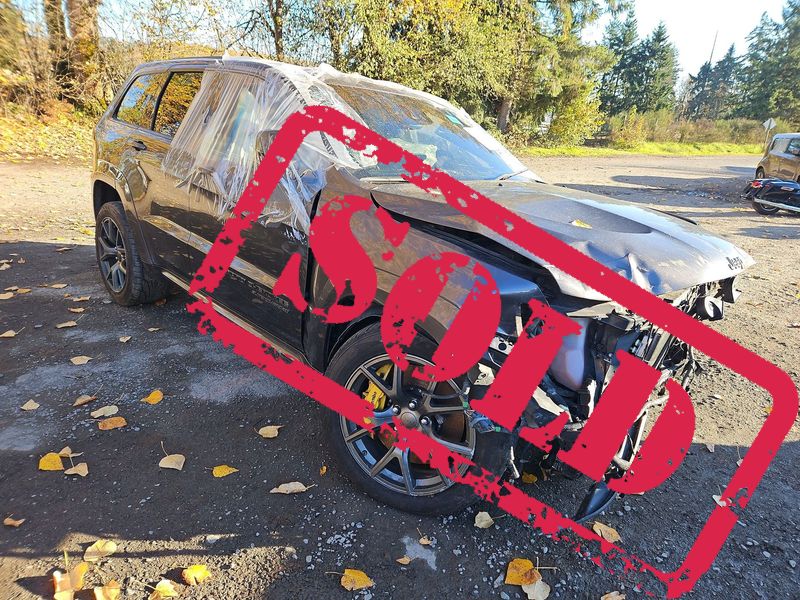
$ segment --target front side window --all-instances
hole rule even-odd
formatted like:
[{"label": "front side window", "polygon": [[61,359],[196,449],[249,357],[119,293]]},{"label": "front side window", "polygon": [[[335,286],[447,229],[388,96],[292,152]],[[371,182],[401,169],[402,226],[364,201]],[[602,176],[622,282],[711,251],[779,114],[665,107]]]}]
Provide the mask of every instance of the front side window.
[{"label": "front side window", "polygon": [[173,138],[180,126],[200,86],[202,78],[202,72],[178,72],[172,74],[159,104],[155,124],[155,131]]},{"label": "front side window", "polygon": [[166,77],[165,73],[146,74],[137,78],[128,89],[117,111],[117,118],[127,123],[149,129],[151,126],[154,109]]},{"label": "front side window", "polygon": [[773,151],[778,153],[782,153],[786,152],[789,142],[789,138],[778,138],[775,142],[773,149]]},{"label": "front side window", "polygon": [[800,138],[794,138],[788,146],[787,153],[797,156],[800,155]]}]

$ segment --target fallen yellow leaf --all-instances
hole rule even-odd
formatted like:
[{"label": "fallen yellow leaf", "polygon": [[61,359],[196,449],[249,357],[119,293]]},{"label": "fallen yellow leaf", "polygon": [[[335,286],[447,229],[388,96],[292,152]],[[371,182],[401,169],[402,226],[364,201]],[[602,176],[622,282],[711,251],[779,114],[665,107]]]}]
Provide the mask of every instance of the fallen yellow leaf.
[{"label": "fallen yellow leaf", "polygon": [[61,449],[58,454],[63,458],[72,458],[77,457],[83,455],[83,453],[73,453],[70,447],[67,446]]},{"label": "fallen yellow leaf", "polygon": [[122,343],[127,343],[131,338],[132,340],[132,336],[123,336],[119,338],[119,341]]},{"label": "fallen yellow leaf", "polygon": [[93,359],[88,356],[79,356],[73,357],[69,360],[73,365],[80,366],[86,364]]},{"label": "fallen yellow leaf", "polygon": [[68,308],[68,311],[74,313],[79,314],[85,312],[86,309],[82,307],[77,307],[79,308]]},{"label": "fallen yellow leaf", "polygon": [[192,565],[182,571],[182,578],[187,585],[192,586],[198,585],[211,576],[211,574],[205,565],[199,564]]},{"label": "fallen yellow leaf", "polygon": [[485,529],[491,527],[494,523],[493,519],[488,512],[483,511],[476,514],[474,522],[474,526],[478,528]]},{"label": "fallen yellow leaf", "polygon": [[618,532],[613,528],[602,523],[598,521],[595,521],[592,527],[593,531],[601,537],[607,541],[614,543],[621,541],[621,538]]},{"label": "fallen yellow leaf", "polygon": [[306,486],[300,482],[296,481],[282,484],[270,490],[270,493],[292,494],[304,492],[311,488]]},{"label": "fallen yellow leaf", "polygon": [[3,524],[6,526],[17,528],[21,526],[26,520],[25,518],[21,519],[14,519],[10,516],[3,519]]},{"label": "fallen yellow leaf", "polygon": [[20,407],[23,410],[27,411],[31,411],[36,409],[40,407],[40,405],[36,402],[34,400],[30,399],[24,404]]},{"label": "fallen yellow leaf", "polygon": [[104,419],[98,422],[98,428],[101,430],[106,431],[124,427],[128,424],[124,417],[118,416],[108,418]]},{"label": "fallen yellow leaf", "polygon": [[164,468],[172,469],[180,471],[182,470],[185,462],[185,456],[181,454],[170,454],[161,459],[159,463],[159,467]]},{"label": "fallen yellow leaf", "polygon": [[6,292],[4,293],[0,293],[0,300],[6,300],[10,299],[14,296],[14,292]]},{"label": "fallen yellow leaf", "polygon": [[73,592],[82,590],[84,586],[84,578],[90,566],[85,562],[81,562],[74,567],[67,573],[56,570],[53,574],[53,581],[55,596],[55,600],[70,599],[73,597]]},{"label": "fallen yellow leaf", "polygon": [[119,409],[116,405],[108,405],[91,412],[90,415],[93,418],[109,417],[117,414]]},{"label": "fallen yellow leaf", "polygon": [[84,561],[93,563],[113,554],[117,551],[117,545],[113,540],[103,539],[98,539],[85,550],[84,557]]},{"label": "fallen yellow leaf", "polygon": [[341,586],[348,591],[352,591],[370,588],[376,584],[367,574],[360,570],[354,569],[345,569],[340,582]]},{"label": "fallen yellow leaf", "polygon": [[16,331],[12,330],[8,330],[0,334],[0,338],[14,338],[19,333]]},{"label": "fallen yellow leaf", "polygon": [[90,300],[91,296],[88,295],[86,296],[73,297],[71,300],[74,302],[84,302]]},{"label": "fallen yellow leaf", "polygon": [[541,575],[529,559],[514,558],[508,565],[504,583],[510,585],[520,585],[520,586],[533,584],[541,579]]},{"label": "fallen yellow leaf", "polygon": [[40,458],[38,468],[44,471],[63,471],[64,469],[63,463],[61,457],[56,453],[50,452]]},{"label": "fallen yellow leaf", "polygon": [[258,430],[258,434],[264,438],[273,438],[277,437],[279,433],[279,429],[283,427],[282,425],[270,425],[262,427]]},{"label": "fallen yellow leaf", "polygon": [[419,540],[419,543],[424,546],[431,545],[432,541],[426,536],[422,536]]},{"label": "fallen yellow leaf", "polygon": [[48,287],[50,287],[54,289],[61,289],[66,288],[68,284],[62,283],[56,283],[58,284],[53,284]]},{"label": "fallen yellow leaf", "polygon": [[175,583],[173,581],[166,579],[161,579],[158,583],[148,598],[148,600],[162,600],[165,598],[177,597],[179,594],[175,587]]},{"label": "fallen yellow leaf", "polygon": [[149,395],[141,399],[141,402],[147,403],[153,405],[157,404],[162,401],[164,396],[162,391],[158,389],[152,391]]},{"label": "fallen yellow leaf", "polygon": [[625,600],[626,595],[621,593],[617,591],[613,591],[603,595],[599,600]]},{"label": "fallen yellow leaf", "polygon": [[531,473],[523,473],[521,478],[523,483],[528,484],[532,484],[537,482],[538,478],[535,474]]},{"label": "fallen yellow leaf", "polygon": [[319,473],[322,476],[326,475],[327,471],[327,467],[328,466],[324,465],[320,468]]},{"label": "fallen yellow leaf", "polygon": [[75,327],[78,323],[74,321],[68,321],[66,322],[60,323],[55,326],[58,329]]},{"label": "fallen yellow leaf", "polygon": [[214,467],[212,471],[213,476],[217,478],[221,478],[231,474],[239,471],[239,470],[230,466],[226,465],[220,465]]},{"label": "fallen yellow leaf", "polygon": [[402,565],[407,565],[414,560],[406,555],[403,556],[403,557],[396,559],[396,562]]},{"label": "fallen yellow leaf", "polygon": [[30,293],[32,290],[29,288],[17,288],[19,289],[15,290],[16,294],[18,295]]},{"label": "fallen yellow leaf", "polygon": [[78,475],[85,478],[88,474],[88,466],[86,462],[81,462],[73,467],[64,471],[64,475]]},{"label": "fallen yellow leaf", "polygon": [[102,587],[94,587],[93,590],[95,600],[118,600],[121,595],[121,586],[116,580],[111,580]]},{"label": "fallen yellow leaf", "polygon": [[82,406],[90,402],[94,401],[97,397],[92,395],[84,394],[77,398],[74,402],[72,406],[77,407]]}]

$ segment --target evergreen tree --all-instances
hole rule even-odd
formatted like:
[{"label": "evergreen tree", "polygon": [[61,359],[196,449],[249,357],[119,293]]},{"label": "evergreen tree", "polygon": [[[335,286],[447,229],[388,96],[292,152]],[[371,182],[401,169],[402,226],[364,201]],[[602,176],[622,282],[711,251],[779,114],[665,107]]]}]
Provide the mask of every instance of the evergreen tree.
[{"label": "evergreen tree", "polygon": [[677,84],[678,74],[678,61],[677,48],[670,42],[665,24],[661,22],[656,28],[640,45],[637,54],[638,63],[636,70],[639,76],[634,80],[637,84],[634,90],[635,105],[639,112],[654,111],[664,109],[674,109],[676,102],[675,88]]},{"label": "evergreen tree", "polygon": [[800,127],[800,0],[789,0],[783,12],[783,28],[780,40],[779,52],[775,58],[775,71],[779,74],[777,80],[773,81],[774,87],[770,97],[769,105],[772,115],[785,120],[792,124],[794,129]]},{"label": "evergreen tree", "polygon": [[607,115],[612,116],[630,109],[632,104],[632,92],[635,82],[634,77],[636,53],[638,42],[637,23],[634,13],[630,12],[625,20],[615,19],[610,22],[605,32],[603,44],[613,56],[616,61],[612,69],[602,76],[600,84],[600,92],[601,108]]},{"label": "evergreen tree", "polygon": [[751,32],[747,38],[749,45],[745,58],[740,80],[741,91],[739,102],[738,114],[747,118],[764,119],[770,116],[771,100],[777,78],[780,74],[780,66],[777,57],[781,40],[781,27],[764,13],[760,24]]},{"label": "evergreen tree", "polygon": [[689,77],[689,97],[687,109],[687,116],[692,119],[698,119],[702,118],[711,119],[730,118],[734,112],[740,67],[739,60],[735,54],[735,46],[732,45],[724,57],[713,66],[708,62],[703,65],[697,75]]}]

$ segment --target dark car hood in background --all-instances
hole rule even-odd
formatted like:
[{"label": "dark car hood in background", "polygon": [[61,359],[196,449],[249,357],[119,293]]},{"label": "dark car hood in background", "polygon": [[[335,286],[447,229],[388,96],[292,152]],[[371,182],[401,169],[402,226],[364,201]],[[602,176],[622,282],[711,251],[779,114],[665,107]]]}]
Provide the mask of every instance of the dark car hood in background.
[{"label": "dark car hood in background", "polygon": [[[469,182],[472,188],[566,243],[651,292],[658,295],[732,277],[754,262],[748,254],[733,244],[708,232],[691,222],[629,203],[580,191],[533,182],[497,181]],[[602,299],[600,295],[464,215],[446,203],[442,196],[428,193],[406,182],[377,185],[371,191],[376,202],[387,210],[410,218],[459,230],[481,234],[531,258],[551,271],[563,292],[575,296]]]}]

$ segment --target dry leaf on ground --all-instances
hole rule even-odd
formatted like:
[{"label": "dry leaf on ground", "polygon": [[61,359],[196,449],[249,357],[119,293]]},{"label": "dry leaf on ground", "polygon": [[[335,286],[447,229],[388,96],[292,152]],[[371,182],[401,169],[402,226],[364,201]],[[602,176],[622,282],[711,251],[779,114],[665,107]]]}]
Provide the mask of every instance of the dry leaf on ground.
[{"label": "dry leaf on ground", "polygon": [[40,406],[38,403],[31,399],[24,404],[20,407],[23,410],[27,411],[31,411],[39,408]]},{"label": "dry leaf on ground", "polygon": [[531,584],[521,586],[523,591],[527,596],[528,600],[546,600],[550,595],[551,589],[549,585],[540,579],[539,580]]},{"label": "dry leaf on ground", "polygon": [[603,595],[599,600],[625,600],[626,595],[621,593],[617,591],[613,591]]},{"label": "dry leaf on ground", "polygon": [[6,526],[17,528],[21,526],[26,520],[25,518],[19,519],[14,519],[10,516],[3,519],[3,524]]},{"label": "dry leaf on ground", "polygon": [[479,528],[484,529],[491,527],[494,523],[494,521],[488,512],[483,511],[476,514],[474,522],[475,527]]},{"label": "dry leaf on ground", "polygon": [[83,453],[73,453],[71,447],[67,446],[60,450],[58,454],[63,458],[72,458],[77,457],[83,455]]},{"label": "dry leaf on ground", "polygon": [[298,481],[293,482],[285,483],[278,486],[270,490],[270,493],[293,494],[297,493],[301,493],[307,491],[311,486],[306,486],[302,483]]},{"label": "dry leaf on ground", "polygon": [[106,431],[124,427],[128,424],[124,417],[118,416],[108,418],[104,419],[98,422],[98,428],[101,430]]},{"label": "dry leaf on ground", "polygon": [[94,401],[97,397],[93,395],[83,394],[77,398],[74,402],[72,406],[77,407],[82,406],[90,402]]},{"label": "dry leaf on ground", "polygon": [[68,308],[68,310],[69,312],[79,314],[85,312],[86,309],[82,307],[79,307],[75,308]]},{"label": "dry leaf on ground", "polygon": [[353,591],[370,588],[376,584],[367,574],[360,570],[354,569],[345,569],[344,573],[341,578],[340,583],[343,588],[349,591]]},{"label": "dry leaf on ground", "polygon": [[712,497],[714,501],[717,505],[721,507],[725,507],[727,506],[727,502],[719,495],[712,495]]},{"label": "dry leaf on ground", "polygon": [[537,482],[538,478],[535,474],[531,473],[523,473],[521,477],[522,482],[526,484],[532,484]]},{"label": "dry leaf on ground", "polygon": [[68,284],[62,283],[57,283],[49,286],[50,288],[57,289],[62,289],[66,288]]},{"label": "dry leaf on ground", "polygon": [[162,391],[158,389],[152,391],[149,395],[141,399],[141,402],[147,403],[153,405],[157,404],[162,401],[164,396]]},{"label": "dry leaf on ground", "polygon": [[71,569],[67,573],[57,570],[53,574],[54,596],[55,600],[72,600],[75,591],[79,591],[83,589],[84,585],[84,578],[90,566],[85,562],[81,562]]},{"label": "dry leaf on ground", "polygon": [[713,444],[705,444],[706,447],[709,453],[715,453],[715,445]]},{"label": "dry leaf on ground", "polygon": [[111,580],[101,587],[94,587],[93,590],[95,600],[118,600],[121,595],[121,585],[115,580]]},{"label": "dry leaf on ground", "polygon": [[63,463],[61,457],[56,453],[50,452],[40,458],[38,468],[44,471],[63,471],[64,469]]},{"label": "dry leaf on ground", "polygon": [[262,427],[258,431],[259,435],[265,438],[273,438],[277,437],[279,433],[279,429],[283,427],[282,425],[270,425]]},{"label": "dry leaf on ground", "polygon": [[115,405],[108,405],[91,412],[90,415],[93,418],[97,418],[110,417],[118,413],[119,408]]},{"label": "dry leaf on ground", "polygon": [[402,565],[407,565],[414,560],[406,555],[403,556],[403,557],[396,559],[396,562]]},{"label": "dry leaf on ground", "polygon": [[70,361],[73,365],[80,366],[86,364],[93,359],[88,356],[80,355],[82,356],[76,356],[71,358]]},{"label": "dry leaf on ground", "polygon": [[182,470],[185,462],[185,456],[181,454],[169,454],[160,460],[159,467],[164,468],[172,469],[180,471]]},{"label": "dry leaf on ground", "polygon": [[74,302],[84,302],[90,300],[91,296],[88,295],[86,296],[73,297],[71,300]]},{"label": "dry leaf on ground", "polygon": [[621,538],[618,532],[612,527],[606,525],[598,521],[595,521],[592,527],[593,531],[605,540],[614,543],[621,541]]},{"label": "dry leaf on ground", "polygon": [[508,585],[519,585],[521,586],[534,584],[541,579],[541,575],[529,559],[514,558],[508,565],[504,583]]},{"label": "dry leaf on ground", "polygon": [[113,540],[103,539],[99,539],[87,548],[84,554],[84,561],[89,562],[97,562],[102,559],[113,554],[117,551],[117,545]]},{"label": "dry leaf on ground", "polygon": [[166,579],[161,579],[158,583],[148,598],[148,600],[160,600],[167,598],[177,597],[179,593],[175,587],[175,583],[173,581]]},{"label": "dry leaf on ground", "polygon": [[0,300],[6,300],[10,299],[14,296],[14,292],[6,292],[4,293],[0,293]]},{"label": "dry leaf on ground", "polygon": [[64,471],[64,475],[78,475],[85,478],[88,474],[88,466],[86,462],[81,462],[73,467]]},{"label": "dry leaf on ground", "polygon": [[212,472],[213,476],[217,478],[221,478],[231,474],[240,471],[233,467],[226,465],[218,465],[213,468]]},{"label": "dry leaf on ground", "polygon": [[0,334],[0,338],[14,338],[20,332],[13,330],[8,330]]},{"label": "dry leaf on ground", "polygon": [[149,332],[156,332],[160,330],[162,328],[158,327],[151,327],[146,330]]},{"label": "dry leaf on ground", "polygon": [[427,546],[432,544],[432,540],[430,540],[427,536],[423,536],[419,539],[419,543],[424,546]]},{"label": "dry leaf on ground", "polygon": [[119,338],[119,341],[122,343],[126,343],[132,339],[132,336],[123,336]]},{"label": "dry leaf on ground", "polygon": [[27,294],[31,292],[32,290],[29,288],[19,288],[16,290],[15,291],[17,295]]},{"label": "dry leaf on ground", "polygon": [[211,574],[205,565],[200,564],[196,564],[182,570],[182,577],[185,583],[190,586],[198,585],[211,576]]},{"label": "dry leaf on ground", "polygon": [[76,321],[68,321],[66,322],[60,323],[55,326],[57,329],[74,327],[78,324],[77,323]]}]

